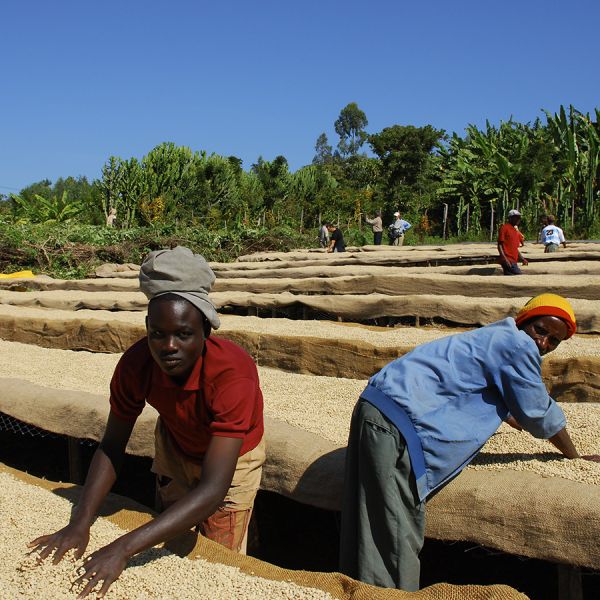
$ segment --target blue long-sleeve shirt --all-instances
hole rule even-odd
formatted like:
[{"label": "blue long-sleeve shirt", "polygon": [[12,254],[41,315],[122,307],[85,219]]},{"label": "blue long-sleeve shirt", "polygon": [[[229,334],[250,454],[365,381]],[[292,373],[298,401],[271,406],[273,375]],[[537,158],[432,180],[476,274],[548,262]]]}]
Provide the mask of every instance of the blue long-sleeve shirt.
[{"label": "blue long-sleeve shirt", "polygon": [[370,379],[362,397],[373,404],[396,425],[406,440],[419,495],[421,500],[464,468],[510,414],[535,437],[548,439],[560,431],[566,423],[563,411],[549,395],[541,379],[541,357],[534,341],[524,332],[517,329],[514,319],[507,318],[476,330],[443,338],[421,346],[387,365]]}]

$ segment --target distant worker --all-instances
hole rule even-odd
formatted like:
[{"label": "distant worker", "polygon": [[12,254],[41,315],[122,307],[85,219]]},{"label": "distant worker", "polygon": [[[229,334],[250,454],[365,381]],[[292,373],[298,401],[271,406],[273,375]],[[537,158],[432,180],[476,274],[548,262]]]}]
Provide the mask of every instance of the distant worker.
[{"label": "distant worker", "polygon": [[539,231],[537,243],[542,243],[543,237],[543,232],[544,228],[548,225],[548,220],[547,215],[545,215],[541,217],[541,228]]},{"label": "distant worker", "polygon": [[336,252],[345,252],[345,244],[343,234],[341,230],[335,225],[331,223],[327,223],[327,228],[330,235],[329,247],[327,249],[327,253]]},{"label": "distant worker", "polygon": [[382,237],[383,229],[382,222],[381,211],[376,211],[375,216],[372,220],[365,214],[365,219],[366,223],[372,225],[372,229],[374,236],[374,245],[381,245],[382,241]]},{"label": "distant worker", "polygon": [[394,212],[395,221],[389,226],[388,230],[388,234],[390,239],[390,245],[397,246],[403,246],[405,232],[412,227],[410,223],[402,219],[401,218],[400,212]]},{"label": "distant worker", "polygon": [[329,234],[328,230],[327,225],[325,222],[321,227],[319,231],[319,241],[321,248],[327,248],[329,241]]},{"label": "distant worker", "polygon": [[111,207],[108,215],[106,218],[106,225],[109,227],[116,227],[117,223],[117,210],[115,207]]},{"label": "distant worker", "polygon": [[569,435],[563,410],[549,395],[542,379],[542,357],[576,332],[576,322],[572,307],[566,299],[554,294],[543,294],[531,299],[516,315],[468,332],[449,336],[422,345],[387,365],[370,379],[353,411],[347,450],[340,537],[340,570],[351,577],[370,584],[412,591],[419,589],[420,564],[419,554],[424,542],[426,500],[455,478],[504,422],[519,430],[524,429],[535,437],[548,440],[568,459],[581,458],[600,463],[599,455],[580,456]]},{"label": "distant worker", "polygon": [[519,250],[522,239],[521,234],[517,228],[521,220],[521,213],[515,209],[511,209],[508,214],[508,222],[503,224],[500,228],[498,238],[498,250],[500,257],[499,261],[502,267],[504,275],[520,275],[522,272],[518,265],[519,261],[525,266],[529,263],[521,254]]},{"label": "distant worker", "polygon": [[566,243],[564,234],[562,229],[555,224],[555,219],[554,215],[546,215],[547,225],[542,229],[541,236],[541,240],[545,247],[545,253],[554,252],[558,250],[560,244],[562,243],[563,247],[566,248]]}]

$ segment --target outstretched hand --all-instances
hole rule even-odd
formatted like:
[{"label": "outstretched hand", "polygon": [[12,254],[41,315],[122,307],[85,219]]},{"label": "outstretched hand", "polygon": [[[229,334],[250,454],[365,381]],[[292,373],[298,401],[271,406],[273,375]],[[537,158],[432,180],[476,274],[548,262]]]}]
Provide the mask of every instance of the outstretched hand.
[{"label": "outstretched hand", "polygon": [[117,541],[110,544],[94,552],[86,558],[82,567],[83,573],[74,583],[75,586],[80,585],[86,585],[78,595],[78,599],[84,598],[88,596],[101,581],[102,583],[101,587],[96,593],[98,597],[103,597],[114,582],[118,579],[125,567],[129,557],[121,548]]},{"label": "outstretched hand", "polygon": [[89,542],[89,527],[82,526],[71,523],[54,534],[38,537],[27,545],[35,552],[39,552],[39,557],[40,561],[44,560],[53,553],[52,561],[56,566],[62,559],[68,550],[75,549],[75,558],[78,559],[82,557],[86,549]]}]

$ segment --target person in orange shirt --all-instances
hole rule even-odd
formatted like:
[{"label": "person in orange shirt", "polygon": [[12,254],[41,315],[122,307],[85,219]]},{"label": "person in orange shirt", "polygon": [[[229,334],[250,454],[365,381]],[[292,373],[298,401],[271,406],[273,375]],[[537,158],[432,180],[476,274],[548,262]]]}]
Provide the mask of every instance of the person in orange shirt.
[{"label": "person in orange shirt", "polygon": [[500,256],[499,261],[502,267],[504,275],[520,275],[522,272],[518,265],[519,261],[525,266],[529,263],[520,253],[519,248],[523,238],[517,228],[521,220],[521,213],[515,209],[511,209],[508,214],[508,222],[503,224],[500,228],[498,238],[498,251]]}]

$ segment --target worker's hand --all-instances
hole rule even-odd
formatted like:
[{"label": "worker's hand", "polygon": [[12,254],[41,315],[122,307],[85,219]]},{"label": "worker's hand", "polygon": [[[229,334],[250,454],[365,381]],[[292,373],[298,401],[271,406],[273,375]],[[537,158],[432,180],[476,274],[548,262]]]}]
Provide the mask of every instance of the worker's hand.
[{"label": "worker's hand", "polygon": [[600,455],[582,455],[584,456],[580,456],[580,458],[590,461],[596,462],[600,463]]},{"label": "worker's hand", "polygon": [[512,427],[519,431],[523,431],[523,428],[518,422],[511,414],[506,420],[506,423]]},{"label": "worker's hand", "polygon": [[529,263],[529,261],[525,258],[523,256],[522,263],[523,266],[527,266]]},{"label": "worker's hand", "polygon": [[84,598],[88,596],[101,581],[102,583],[100,588],[96,593],[96,597],[103,597],[114,582],[118,579],[125,567],[129,557],[123,550],[117,539],[116,541],[98,550],[87,557],[81,569],[83,573],[74,583],[75,586],[85,583],[85,586],[78,596],[78,599]]},{"label": "worker's hand", "polygon": [[44,560],[54,552],[52,560],[53,564],[58,564],[61,560],[66,552],[75,548],[75,558],[78,559],[83,555],[89,542],[89,527],[75,523],[71,523],[54,534],[39,537],[28,544],[28,547],[33,549],[34,552],[39,552],[40,561]]}]

